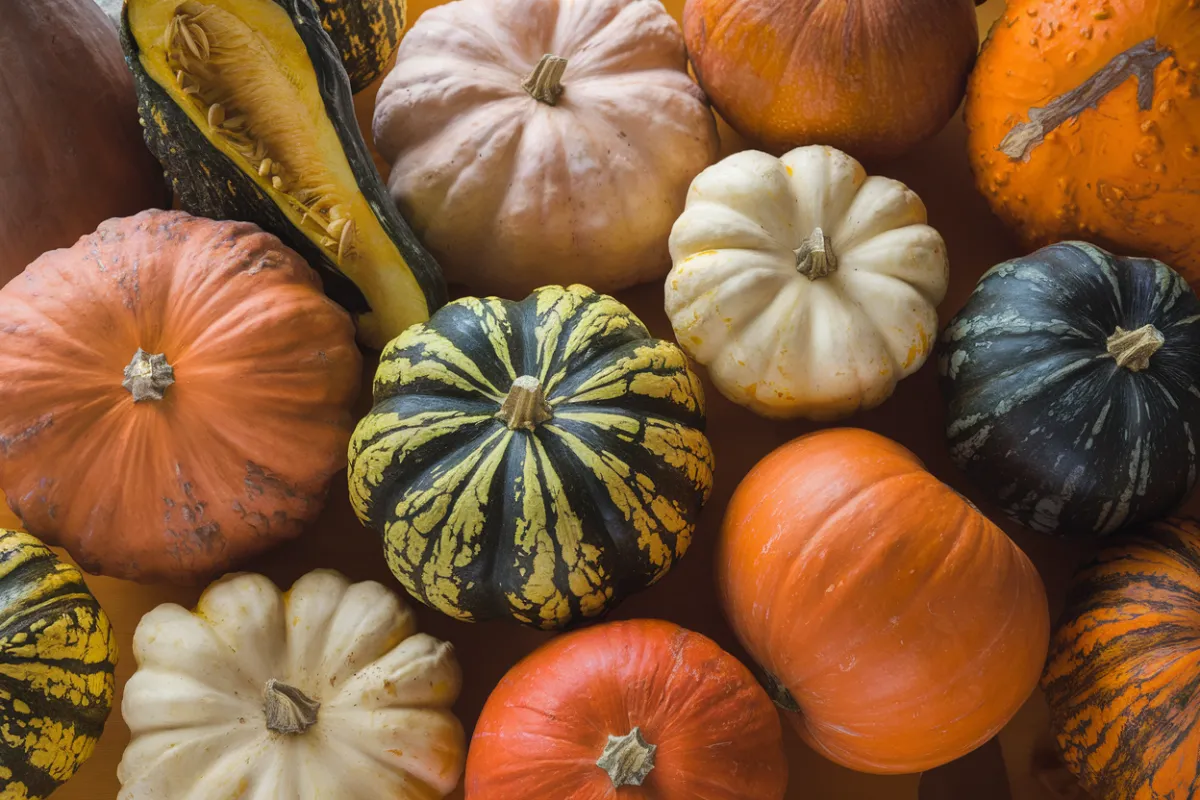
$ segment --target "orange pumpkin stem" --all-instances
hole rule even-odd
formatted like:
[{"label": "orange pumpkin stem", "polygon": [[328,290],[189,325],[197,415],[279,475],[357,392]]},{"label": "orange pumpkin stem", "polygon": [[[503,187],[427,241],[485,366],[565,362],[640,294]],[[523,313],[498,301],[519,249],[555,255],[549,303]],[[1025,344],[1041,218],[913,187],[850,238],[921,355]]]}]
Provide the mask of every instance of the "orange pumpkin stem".
[{"label": "orange pumpkin stem", "polygon": [[1159,350],[1165,341],[1165,336],[1150,323],[1133,331],[1127,331],[1118,326],[1115,331],[1107,340],[1107,352],[1114,357],[1118,365],[1135,372],[1148,368],[1151,356]]},{"label": "orange pumpkin stem", "polygon": [[556,105],[564,90],[562,79],[568,64],[568,60],[551,54],[545,54],[522,84],[522,88],[536,100],[542,103],[552,106]]},{"label": "orange pumpkin stem", "polygon": [[641,786],[646,778],[654,768],[657,746],[649,743],[644,739],[639,727],[634,727],[627,735],[619,737],[610,735],[607,743],[596,765],[608,773],[614,789],[618,789],[625,786]]},{"label": "orange pumpkin stem", "polygon": [[133,394],[134,403],[163,400],[166,389],[175,382],[173,367],[167,362],[164,354],[149,354],[139,347],[130,363],[124,370],[124,380],[121,385]]},{"label": "orange pumpkin stem", "polygon": [[271,678],[265,686],[265,712],[267,728],[274,732],[290,735],[303,734],[317,722],[317,713],[321,703],[313,700],[296,688]]},{"label": "orange pumpkin stem", "polygon": [[1155,38],[1150,38],[1119,54],[1078,87],[1054,99],[1044,107],[1034,107],[1029,110],[1029,121],[1015,125],[1002,140],[998,149],[1012,160],[1025,160],[1044,139],[1047,134],[1090,108],[1096,108],[1101,100],[1132,77],[1138,80],[1137,97],[1139,108],[1144,112],[1152,108],[1154,93],[1154,72],[1158,65],[1172,55],[1171,50],[1158,48]]},{"label": "orange pumpkin stem", "polygon": [[545,399],[544,392],[538,379],[532,376],[521,376],[514,381],[500,409],[495,418],[502,420],[510,430],[524,429],[532,431],[540,424],[552,418],[552,411]]},{"label": "orange pumpkin stem", "polygon": [[837,270],[838,262],[829,238],[820,227],[816,227],[812,233],[795,252],[796,258],[797,271],[814,281]]}]

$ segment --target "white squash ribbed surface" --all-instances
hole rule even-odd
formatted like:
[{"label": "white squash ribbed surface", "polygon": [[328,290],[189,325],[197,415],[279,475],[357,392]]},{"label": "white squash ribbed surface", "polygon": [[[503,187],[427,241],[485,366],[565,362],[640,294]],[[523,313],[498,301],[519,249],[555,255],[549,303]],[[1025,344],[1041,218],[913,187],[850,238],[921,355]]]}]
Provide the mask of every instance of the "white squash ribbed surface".
[{"label": "white squash ribbed surface", "polygon": [[[450,645],[416,632],[413,614],[392,592],[374,581],[354,584],[335,572],[320,570],[302,577],[286,595],[261,575],[239,575],[217,582],[204,593],[194,613],[174,604],[161,605],[143,618],[135,634],[134,651],[139,667],[126,686],[122,710],[133,736],[117,772],[122,785],[118,800],[207,800],[238,797],[242,800],[437,800],[456,787],[465,762],[464,731],[449,709],[459,694],[462,679]],[[267,730],[263,687],[272,678],[294,687],[320,703],[315,726],[297,735]]]},{"label": "white squash ribbed surface", "polygon": [[[866,174],[861,165],[847,154],[824,146],[797,148],[780,159],[754,150],[738,153],[705,170],[692,182],[685,211],[675,224],[669,243],[674,266],[665,283],[665,306],[679,342],[698,362],[707,366],[712,379],[723,395],[765,416],[832,420],[878,405],[891,395],[898,381],[922,367],[937,336],[937,307],[948,285],[948,264],[944,239],[926,223],[926,209],[916,194],[896,180]],[[813,279],[798,271],[798,250],[818,227],[824,232],[838,263],[834,272]]]}]

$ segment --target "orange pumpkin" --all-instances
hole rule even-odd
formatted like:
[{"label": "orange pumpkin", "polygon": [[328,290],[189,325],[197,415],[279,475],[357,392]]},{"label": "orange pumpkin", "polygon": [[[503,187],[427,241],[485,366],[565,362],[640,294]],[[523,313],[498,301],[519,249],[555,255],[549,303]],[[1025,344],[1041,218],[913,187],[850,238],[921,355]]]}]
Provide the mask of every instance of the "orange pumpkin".
[{"label": "orange pumpkin", "polygon": [[17,530],[22,529],[22,524],[19,518],[10,509],[2,492],[0,492],[0,529]]},{"label": "orange pumpkin", "polygon": [[942,129],[959,105],[979,44],[974,0],[687,0],[684,11],[685,40],[697,79],[722,117],[745,138],[777,154],[802,145],[827,144],[865,160],[896,156]]},{"label": "orange pumpkin", "polygon": [[144,144],[131,74],[124,60],[116,31],[94,0],[40,0],[5,4],[0,29],[0,50],[5,62],[0,74],[0,251],[0,286],[14,277],[45,250],[70,246],[105,219],[171,203],[161,169]]},{"label": "orange pumpkin", "polygon": [[741,481],[728,508],[718,549],[718,578],[724,610],[738,637],[768,677],[779,704],[796,712],[788,715],[802,737],[816,750],[842,765],[876,774],[917,772],[949,762],[987,741],[1014,715],[1036,686],[1047,648],[1049,620],[1045,591],[1035,567],[1015,544],[962,497],[928,473],[914,455],[888,439],[861,429],[832,429],[801,437],[770,454]]},{"label": "orange pumpkin", "polygon": [[1200,702],[1196,690],[1200,652],[1196,644],[1200,636],[1200,525],[1195,520],[1175,517],[1146,525],[1113,541],[1074,576],[1062,617],[1054,634],[1043,683],[1054,732],[1068,768],[1098,800],[1195,799],[1200,781]]},{"label": "orange pumpkin", "polygon": [[180,580],[207,576],[296,533],[319,512],[331,477],[344,467],[361,365],[349,316],[323,295],[317,275],[292,251],[251,224],[203,220],[178,212],[149,211],[128,219],[112,219],[71,248],[45,254],[0,292],[0,489],[32,534],[64,548],[88,571],[137,580]]},{"label": "orange pumpkin", "polygon": [[512,668],[489,698],[478,721],[469,751],[466,779],[466,800],[781,800],[786,789],[787,774],[778,716],[769,698],[745,667],[706,637],[665,621],[638,620],[601,625],[554,639]]},{"label": "orange pumpkin", "polygon": [[1111,0],[1079,3],[1062,0],[1012,0],[991,32],[969,86],[966,110],[970,156],[978,184],[997,214],[1016,231],[1029,250],[1066,239],[1085,239],[1119,252],[1152,256],[1173,266],[1192,282],[1200,278],[1200,250],[1194,246],[1200,234],[1200,6],[1190,0]]}]

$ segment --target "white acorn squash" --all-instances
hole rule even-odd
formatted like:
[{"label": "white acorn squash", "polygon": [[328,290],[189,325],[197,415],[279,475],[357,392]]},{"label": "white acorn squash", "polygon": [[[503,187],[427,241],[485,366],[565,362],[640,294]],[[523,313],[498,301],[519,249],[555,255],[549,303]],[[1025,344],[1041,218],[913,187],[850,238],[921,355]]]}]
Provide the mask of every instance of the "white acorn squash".
[{"label": "white acorn squash", "polygon": [[374,581],[354,584],[335,572],[320,570],[302,577],[285,595],[263,576],[246,574],[224,578],[206,589],[194,613],[174,604],[161,605],[142,618],[133,640],[138,669],[126,685],[122,711],[133,736],[119,767],[120,800],[207,800],[236,797],[240,800],[437,800],[455,789],[465,762],[463,728],[449,709],[460,691],[461,675],[450,645],[416,632],[413,614],[392,592]]},{"label": "white acorn squash", "polygon": [[766,417],[832,420],[878,405],[891,395],[898,381],[919,369],[930,353],[937,333],[937,307],[949,283],[944,239],[927,224],[926,208],[916,194],[896,180],[868,175],[854,158],[826,146],[797,148],[779,159],[756,150],[737,153],[702,172],[691,185],[685,210],[672,229],[670,248],[674,266],[666,281],[665,304],[678,340],[693,358],[707,366],[713,382],[726,397]]}]

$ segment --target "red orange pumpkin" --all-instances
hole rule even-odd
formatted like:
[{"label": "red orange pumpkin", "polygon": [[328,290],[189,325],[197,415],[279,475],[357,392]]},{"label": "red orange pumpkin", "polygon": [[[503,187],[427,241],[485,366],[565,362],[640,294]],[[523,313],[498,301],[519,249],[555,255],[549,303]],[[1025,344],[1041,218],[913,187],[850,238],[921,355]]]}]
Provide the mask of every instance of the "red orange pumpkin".
[{"label": "red orange pumpkin", "polygon": [[63,546],[88,571],[138,580],[185,580],[223,571],[239,560],[297,533],[320,510],[330,479],[344,467],[361,365],[349,316],[323,295],[318,277],[295,253],[252,225],[195,218],[180,212],[149,211],[127,219],[112,219],[71,248],[45,254],[0,292],[0,489],[32,533],[50,544]]},{"label": "red orange pumpkin", "polygon": [[927,472],[913,454],[886,438],[864,430],[834,428],[802,437],[766,456],[741,482],[728,506],[718,550],[718,581],[725,613],[738,636],[774,686],[777,702],[795,711],[788,716],[809,745],[836,762],[863,771],[881,773],[919,772],[951,761],[989,740],[1016,712],[1035,688],[1046,652],[1049,624],[1046,595],[1038,572],[1019,548],[966,500]]},{"label": "red orange pumpkin", "polygon": [[515,666],[492,693],[480,716],[469,751],[466,780],[466,800],[694,800],[781,800],[788,782],[779,719],[770,699],[744,666],[709,639],[668,622],[639,620],[606,624],[556,638]]}]

